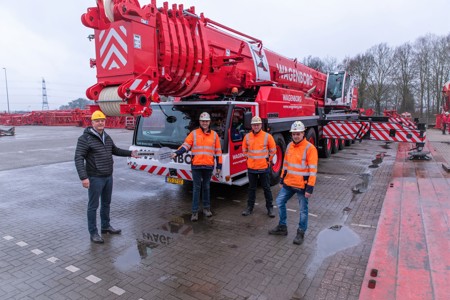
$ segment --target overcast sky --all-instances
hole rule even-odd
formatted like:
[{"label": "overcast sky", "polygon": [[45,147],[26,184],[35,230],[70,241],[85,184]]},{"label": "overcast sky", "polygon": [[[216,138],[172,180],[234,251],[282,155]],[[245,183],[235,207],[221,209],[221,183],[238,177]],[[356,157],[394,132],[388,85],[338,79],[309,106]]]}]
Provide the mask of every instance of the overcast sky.
[{"label": "overcast sky", "polygon": [[[334,57],[339,61],[348,56],[353,57],[380,43],[386,43],[393,48],[407,42],[411,42],[429,33],[444,36],[450,33],[449,18],[450,0],[277,0],[229,0],[225,1],[213,0],[182,0],[171,3],[184,4],[185,8],[195,5],[197,13],[204,12],[205,16],[232,28],[262,40],[265,47],[288,57],[302,59],[310,55],[321,58]],[[92,31],[81,24],[80,17],[88,7],[97,5],[95,0],[58,1],[54,0],[31,0],[11,1],[1,0],[0,11],[0,81],[0,111],[7,111],[5,69],[7,75],[10,110],[40,110],[42,106],[42,77],[46,82],[48,102],[50,109],[57,109],[62,105],[80,97],[85,98],[85,89],[96,83],[95,70],[89,67],[89,58],[94,57],[94,43],[88,41],[87,37]],[[142,0],[141,5],[149,3],[151,0]],[[158,1],[158,6],[162,6],[162,1]]]}]

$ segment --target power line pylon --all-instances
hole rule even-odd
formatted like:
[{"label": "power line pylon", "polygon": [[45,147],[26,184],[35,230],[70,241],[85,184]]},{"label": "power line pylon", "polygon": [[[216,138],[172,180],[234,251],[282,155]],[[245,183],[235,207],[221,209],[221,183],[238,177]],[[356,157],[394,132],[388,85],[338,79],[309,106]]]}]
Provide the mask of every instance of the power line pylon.
[{"label": "power line pylon", "polygon": [[49,106],[48,104],[46,88],[45,80],[46,79],[42,78],[42,110],[49,110]]}]

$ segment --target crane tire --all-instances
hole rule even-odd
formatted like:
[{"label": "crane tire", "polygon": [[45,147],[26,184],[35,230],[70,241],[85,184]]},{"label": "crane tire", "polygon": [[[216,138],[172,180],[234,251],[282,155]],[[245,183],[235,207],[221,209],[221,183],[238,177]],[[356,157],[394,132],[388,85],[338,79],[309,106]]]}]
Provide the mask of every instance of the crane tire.
[{"label": "crane tire", "polygon": [[330,139],[324,138],[320,140],[319,145],[320,146],[319,155],[322,158],[329,158],[331,155],[331,144],[332,140]]},{"label": "crane tire", "polygon": [[286,143],[284,138],[282,134],[278,133],[273,135],[276,145],[276,161],[275,163],[270,170],[269,177],[271,186],[278,184],[280,181],[283,164],[283,160],[286,149]]}]

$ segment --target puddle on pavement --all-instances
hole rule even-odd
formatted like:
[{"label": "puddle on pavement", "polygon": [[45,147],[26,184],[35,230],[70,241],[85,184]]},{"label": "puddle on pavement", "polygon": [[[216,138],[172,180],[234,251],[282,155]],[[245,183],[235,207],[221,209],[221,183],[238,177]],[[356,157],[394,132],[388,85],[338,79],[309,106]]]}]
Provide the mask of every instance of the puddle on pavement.
[{"label": "puddle on pavement", "polygon": [[367,191],[369,183],[372,177],[373,176],[369,173],[364,173],[357,176],[362,179],[362,183],[360,183],[356,185],[352,188],[352,192],[357,194],[359,193],[363,193]]},{"label": "puddle on pavement", "polygon": [[308,267],[306,273],[307,277],[312,278],[315,274],[323,262],[326,258],[346,249],[353,247],[359,244],[361,240],[359,236],[353,231],[349,227],[342,225],[334,225],[322,231],[318,234],[317,240],[316,253],[312,261]]},{"label": "puddle on pavement", "polygon": [[382,152],[378,154],[377,154],[374,160],[372,160],[372,165],[369,165],[369,168],[378,168],[379,166],[383,161],[385,154],[386,153]]},{"label": "puddle on pavement", "polygon": [[123,272],[128,271],[134,268],[138,267],[141,262],[141,258],[139,254],[139,252],[136,246],[131,246],[133,247],[128,248],[124,253],[115,260],[114,265],[116,268]]},{"label": "puddle on pavement", "polygon": [[391,149],[390,144],[392,144],[388,142],[383,145],[381,145],[382,148],[387,149]]},{"label": "puddle on pavement", "polygon": [[156,229],[141,232],[141,237],[136,239],[136,244],[125,250],[125,252],[116,259],[113,266],[122,271],[127,271],[139,267],[140,264],[149,264],[153,249],[170,245],[178,237],[191,235],[193,232],[193,227],[185,222],[184,216],[174,217],[168,222],[163,224]]}]

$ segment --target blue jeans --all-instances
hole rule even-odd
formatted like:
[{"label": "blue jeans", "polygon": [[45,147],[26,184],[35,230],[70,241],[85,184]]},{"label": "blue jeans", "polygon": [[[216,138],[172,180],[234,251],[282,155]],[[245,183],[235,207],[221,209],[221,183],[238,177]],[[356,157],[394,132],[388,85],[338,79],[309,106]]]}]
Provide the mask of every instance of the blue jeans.
[{"label": "blue jeans", "polygon": [[112,193],[113,181],[112,175],[105,177],[89,177],[90,185],[88,191],[89,201],[87,210],[88,228],[90,235],[98,233],[96,219],[97,210],[99,205],[99,199],[101,198],[100,218],[101,220],[101,228],[108,228],[110,225],[110,206]]},{"label": "blue jeans", "polygon": [[199,204],[200,190],[202,194],[203,205],[203,209],[210,209],[210,183],[213,170],[211,169],[192,169],[193,181],[193,193],[192,212],[194,213],[198,212],[199,208]]},{"label": "blue jeans", "polygon": [[287,225],[287,215],[286,204],[289,199],[295,194],[297,194],[298,202],[299,200],[300,216],[298,228],[306,232],[308,223],[308,198],[306,198],[304,190],[296,189],[289,186],[283,185],[283,186],[278,195],[276,200],[279,210],[279,225]]},{"label": "blue jeans", "polygon": [[249,185],[248,196],[248,201],[247,206],[252,209],[254,208],[258,178],[260,179],[263,189],[266,202],[266,208],[268,209],[273,207],[273,199],[270,187],[270,182],[269,173],[254,173],[248,172]]}]

